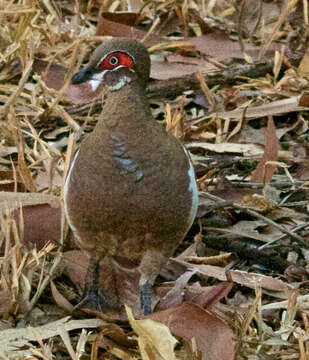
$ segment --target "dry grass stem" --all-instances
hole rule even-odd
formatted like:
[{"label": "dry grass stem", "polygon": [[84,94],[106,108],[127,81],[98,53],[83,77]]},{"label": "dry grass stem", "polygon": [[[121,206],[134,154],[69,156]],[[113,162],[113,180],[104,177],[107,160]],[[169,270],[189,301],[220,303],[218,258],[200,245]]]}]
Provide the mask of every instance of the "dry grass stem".
[{"label": "dry grass stem", "polygon": [[259,54],[259,59],[261,59],[265,56],[266,52],[275,38],[277,33],[284,22],[289,15],[297,4],[298,0],[290,0],[287,5],[283,10],[280,15],[272,31],[265,43],[262,47]]}]

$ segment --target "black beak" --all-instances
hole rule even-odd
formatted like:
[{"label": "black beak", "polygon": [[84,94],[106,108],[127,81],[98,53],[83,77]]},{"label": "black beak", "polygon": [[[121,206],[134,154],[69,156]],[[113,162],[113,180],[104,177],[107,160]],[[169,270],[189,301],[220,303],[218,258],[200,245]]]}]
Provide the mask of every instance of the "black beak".
[{"label": "black beak", "polygon": [[74,74],[71,80],[71,83],[74,84],[80,84],[92,79],[94,72],[91,68],[87,67]]}]

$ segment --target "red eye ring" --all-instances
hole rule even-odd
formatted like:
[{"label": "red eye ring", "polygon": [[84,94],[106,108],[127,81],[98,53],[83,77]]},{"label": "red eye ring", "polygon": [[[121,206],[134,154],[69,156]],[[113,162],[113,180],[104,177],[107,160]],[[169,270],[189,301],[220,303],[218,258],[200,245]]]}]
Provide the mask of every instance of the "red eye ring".
[{"label": "red eye ring", "polygon": [[126,67],[130,69],[132,69],[134,65],[134,59],[128,53],[121,51],[114,51],[106,56],[101,60],[97,66],[98,69],[102,71],[103,70],[115,70],[113,69],[120,67],[118,66]]}]

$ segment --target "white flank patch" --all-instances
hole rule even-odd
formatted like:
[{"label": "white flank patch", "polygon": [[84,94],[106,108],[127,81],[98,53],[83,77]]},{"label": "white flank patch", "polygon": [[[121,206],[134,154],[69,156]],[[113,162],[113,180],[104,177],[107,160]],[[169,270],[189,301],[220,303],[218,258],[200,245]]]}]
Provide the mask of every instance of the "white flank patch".
[{"label": "white flank patch", "polygon": [[190,214],[189,225],[190,223],[189,228],[191,227],[195,218],[197,212],[199,200],[199,196],[197,187],[196,183],[196,179],[193,165],[188,150],[184,148],[184,150],[187,156],[189,163],[189,167],[188,174],[190,179],[189,188],[192,194],[192,204]]},{"label": "white flank patch", "polygon": [[77,230],[73,225],[70,220],[70,218],[67,209],[67,198],[68,190],[70,179],[71,173],[77,157],[79,153],[79,149],[74,156],[72,163],[70,164],[70,168],[69,170],[65,181],[63,193],[64,197],[64,210],[67,221],[70,227],[75,234],[76,234]]}]

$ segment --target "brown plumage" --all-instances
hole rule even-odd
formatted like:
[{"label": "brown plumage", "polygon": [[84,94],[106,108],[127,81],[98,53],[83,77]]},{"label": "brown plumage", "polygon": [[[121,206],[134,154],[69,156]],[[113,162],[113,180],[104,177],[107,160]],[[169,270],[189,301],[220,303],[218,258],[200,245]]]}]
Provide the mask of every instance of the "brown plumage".
[{"label": "brown plumage", "polygon": [[116,295],[107,289],[97,289],[97,274],[99,261],[106,256],[120,267],[138,267],[140,274],[140,284],[141,306],[145,314],[151,312],[151,287],[160,270],[184,237],[192,224],[197,209],[197,193],[193,169],[189,157],[178,140],[167,133],[152,117],[145,90],[150,70],[150,61],[146,48],[138,42],[124,39],[113,39],[105,42],[96,49],[88,66],[72,77],[72,84],[89,81],[91,91],[97,91],[101,84],[105,87],[105,103],[94,131],[82,143],[80,149],[73,161],[66,181],[64,195],[66,215],[80,247],[90,254],[91,259],[86,287],[86,296],[79,306],[88,306],[107,311],[121,306]]}]

